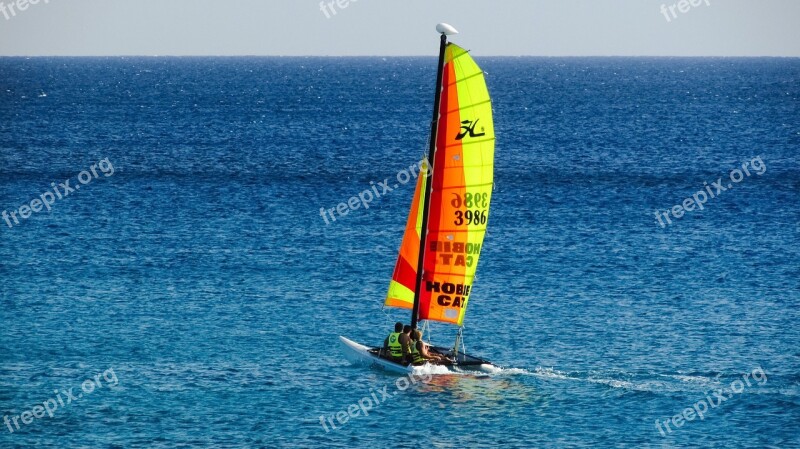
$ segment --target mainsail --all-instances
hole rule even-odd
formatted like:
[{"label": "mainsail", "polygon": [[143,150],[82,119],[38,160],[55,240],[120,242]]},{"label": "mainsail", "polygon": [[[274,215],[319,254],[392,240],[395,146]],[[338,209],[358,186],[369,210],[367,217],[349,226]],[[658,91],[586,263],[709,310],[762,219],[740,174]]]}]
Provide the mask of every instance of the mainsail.
[{"label": "mainsail", "polygon": [[[439,109],[431,161],[432,175],[428,176],[430,168],[427,164],[422,168],[416,187],[402,243],[385,304],[386,306],[413,309],[417,283],[420,247],[423,251],[423,269],[418,302],[418,319],[444,322],[462,325],[470,295],[486,229],[493,183],[494,133],[491,102],[482,71],[467,51],[451,43],[446,43],[442,62]],[[424,245],[420,245],[423,228],[427,182],[431,183],[428,205],[427,229]]]}]

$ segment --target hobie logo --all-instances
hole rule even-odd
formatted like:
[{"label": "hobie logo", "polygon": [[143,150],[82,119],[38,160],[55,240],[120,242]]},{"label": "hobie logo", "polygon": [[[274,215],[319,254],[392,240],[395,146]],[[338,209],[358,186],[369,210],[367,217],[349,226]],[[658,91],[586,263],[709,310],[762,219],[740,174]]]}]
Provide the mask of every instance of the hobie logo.
[{"label": "hobie logo", "polygon": [[[486,132],[482,132],[478,134],[475,133],[475,129],[479,119],[476,119],[474,122],[470,120],[465,120],[461,122],[461,132],[457,135],[455,140],[462,140],[468,133],[471,138],[484,136]],[[481,131],[485,131],[483,127],[481,127]]]}]

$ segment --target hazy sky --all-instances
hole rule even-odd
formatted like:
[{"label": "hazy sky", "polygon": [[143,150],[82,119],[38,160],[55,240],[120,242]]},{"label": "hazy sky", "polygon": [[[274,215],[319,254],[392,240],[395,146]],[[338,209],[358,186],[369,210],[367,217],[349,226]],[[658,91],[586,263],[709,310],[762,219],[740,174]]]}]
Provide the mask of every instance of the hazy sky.
[{"label": "hazy sky", "polygon": [[[677,7],[678,0],[355,0],[340,0],[322,11],[319,0],[37,0],[0,0],[0,55],[434,55],[438,49],[434,26],[439,20],[451,23],[462,32],[456,41],[480,55],[693,55],[800,56],[800,0],[683,0],[690,9],[682,13]],[[700,4],[692,7],[690,1]]]}]

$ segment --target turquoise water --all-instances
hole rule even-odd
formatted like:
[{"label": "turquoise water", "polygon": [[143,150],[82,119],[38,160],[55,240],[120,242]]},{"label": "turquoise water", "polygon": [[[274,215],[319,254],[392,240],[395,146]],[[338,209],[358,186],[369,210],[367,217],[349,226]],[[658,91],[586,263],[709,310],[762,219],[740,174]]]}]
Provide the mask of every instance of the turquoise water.
[{"label": "turquoise water", "polygon": [[[433,58],[118,58],[34,59],[0,58],[0,209],[18,216],[0,222],[0,413],[0,447],[106,448],[245,447],[799,447],[800,397],[800,157],[800,62],[796,59],[482,58],[494,101],[497,141],[496,184],[489,227],[465,325],[466,349],[506,368],[492,375],[441,374],[412,379],[347,364],[337,342],[339,334],[370,345],[381,342],[395,320],[409,320],[406,310],[381,310],[414,187],[396,176],[424,156],[435,75]],[[321,213],[387,179],[394,189],[327,225]],[[433,324],[431,331],[435,343],[451,345],[455,329]],[[706,191],[703,209],[684,201]]]}]

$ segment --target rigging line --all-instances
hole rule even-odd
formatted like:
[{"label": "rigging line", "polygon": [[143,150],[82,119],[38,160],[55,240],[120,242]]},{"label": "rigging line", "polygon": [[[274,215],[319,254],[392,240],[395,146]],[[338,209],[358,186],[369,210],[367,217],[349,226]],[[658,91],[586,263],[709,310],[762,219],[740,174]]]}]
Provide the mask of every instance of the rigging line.
[{"label": "rigging line", "polygon": [[386,320],[391,324],[392,320],[391,318],[386,311],[386,305],[384,304],[381,309],[384,315]]},{"label": "rigging line", "polygon": [[458,336],[459,334],[459,343],[461,347],[460,349],[462,354],[466,354],[466,349],[464,341],[463,330],[464,330],[464,326],[463,325],[459,327]]}]

